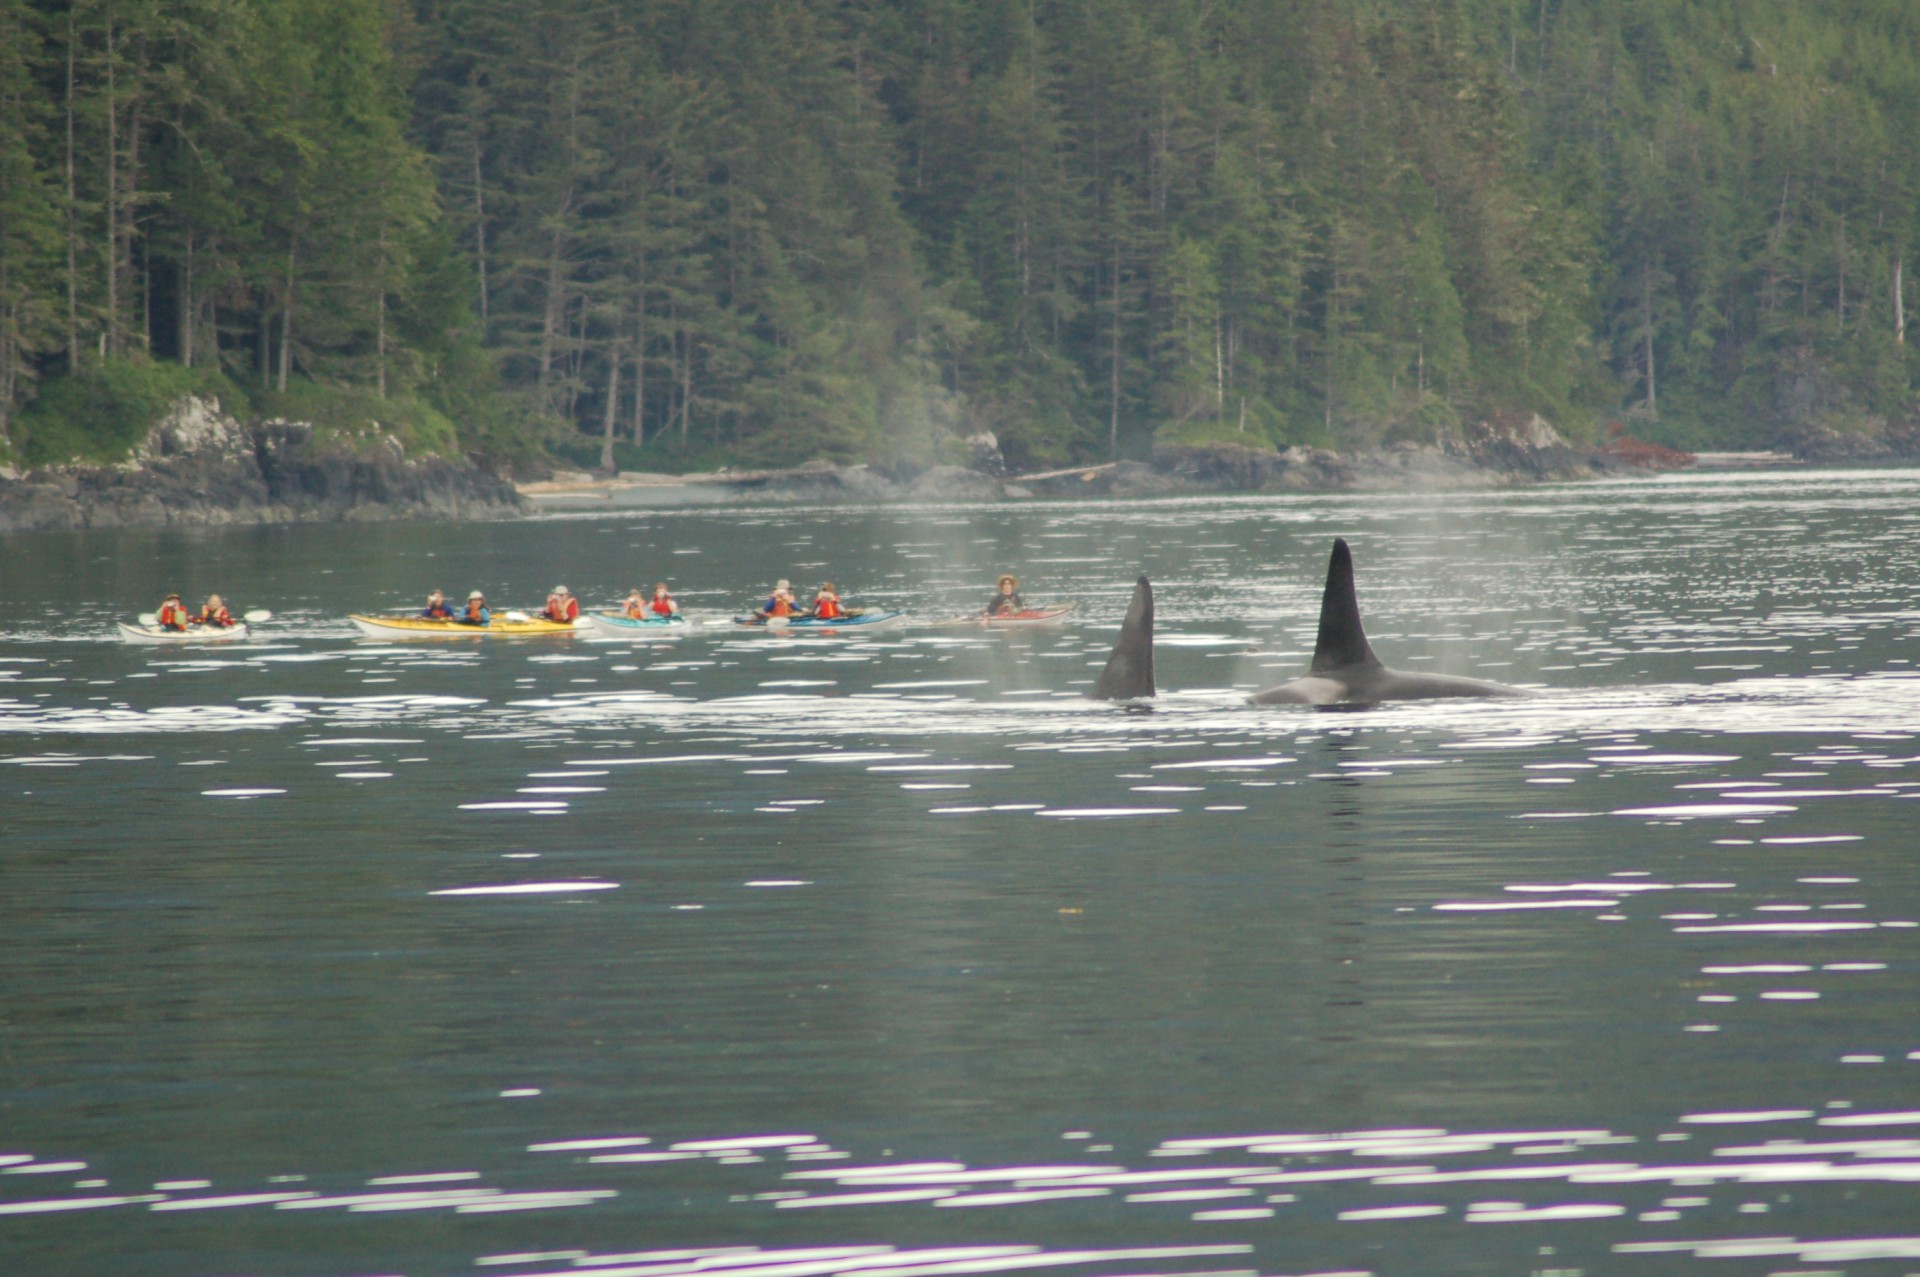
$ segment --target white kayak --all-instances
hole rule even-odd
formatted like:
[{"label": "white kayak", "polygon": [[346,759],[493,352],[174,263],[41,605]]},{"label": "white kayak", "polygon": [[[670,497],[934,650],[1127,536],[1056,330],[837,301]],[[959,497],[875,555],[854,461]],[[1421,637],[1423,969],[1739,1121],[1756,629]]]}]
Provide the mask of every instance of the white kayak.
[{"label": "white kayak", "polygon": [[227,627],[190,625],[184,631],[163,628],[157,625],[148,626],[117,622],[122,641],[145,644],[219,643],[243,640],[249,637],[249,627],[243,622]]}]

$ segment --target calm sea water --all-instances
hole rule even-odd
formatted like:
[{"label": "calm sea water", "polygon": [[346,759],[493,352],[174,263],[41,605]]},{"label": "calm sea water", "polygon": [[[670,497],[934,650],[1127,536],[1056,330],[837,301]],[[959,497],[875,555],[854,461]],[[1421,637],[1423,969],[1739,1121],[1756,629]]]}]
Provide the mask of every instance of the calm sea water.
[{"label": "calm sea water", "polygon": [[[0,577],[0,1267],[19,1274],[538,1274],[921,1277],[950,1274],[1920,1272],[1920,472],[1687,476],[1482,494],[1234,499],[960,509],[682,512],[514,523],[13,536]],[[355,639],[346,612],[409,605],[432,586],[534,607],[557,580],[595,604],[665,577],[694,611],[721,618],[783,575],[931,620],[979,605],[1006,568],[1031,600],[1076,603],[1072,625],[1014,636],[917,626],[866,638],[796,638],[713,629],[659,645],[562,639],[399,645]],[[1332,537],[1351,540],[1373,645],[1390,664],[1523,682],[1539,697],[1331,712],[1245,706],[1244,693],[1304,668]],[[248,646],[177,651],[113,642],[111,621],[154,606],[167,587],[277,613]],[[1138,570],[1159,587],[1161,700],[1147,713],[1085,701]]]}]

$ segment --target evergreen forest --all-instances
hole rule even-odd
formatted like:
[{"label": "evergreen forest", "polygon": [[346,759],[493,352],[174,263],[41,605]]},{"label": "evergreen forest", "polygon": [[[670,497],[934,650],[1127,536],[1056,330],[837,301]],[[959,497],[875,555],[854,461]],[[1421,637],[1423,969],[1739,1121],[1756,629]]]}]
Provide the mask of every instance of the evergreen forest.
[{"label": "evergreen forest", "polygon": [[1683,446],[1763,447],[1811,423],[1845,431],[1912,416],[1919,365],[1906,344],[1905,264],[1920,232],[1920,6],[1903,0],[556,0],[0,0],[0,462],[123,456],[158,402],[198,389],[255,414],[380,423],[417,447],[646,469],[827,460],[935,461],[989,429],[1015,469],[1142,454],[1158,440],[1350,447],[1433,438],[1469,420],[1537,412],[1575,438],[1620,421],[1645,438]]}]

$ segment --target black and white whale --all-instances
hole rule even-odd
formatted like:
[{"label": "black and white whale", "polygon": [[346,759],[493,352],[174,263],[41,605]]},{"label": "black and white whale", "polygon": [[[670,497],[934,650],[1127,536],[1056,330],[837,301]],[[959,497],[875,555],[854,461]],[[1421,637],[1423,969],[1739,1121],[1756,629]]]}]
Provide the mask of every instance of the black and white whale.
[{"label": "black and white whale", "polygon": [[1155,697],[1156,692],[1153,668],[1153,636],[1154,604],[1151,584],[1144,574],[1138,579],[1116,643],[1091,695],[1094,700],[1130,700]]},{"label": "black and white whale", "polygon": [[1254,704],[1363,705],[1389,700],[1527,696],[1523,689],[1487,681],[1447,675],[1399,672],[1385,666],[1373,652],[1364,633],[1358,608],[1350,548],[1343,539],[1335,539],[1323,597],[1315,650],[1308,675],[1253,694]]}]

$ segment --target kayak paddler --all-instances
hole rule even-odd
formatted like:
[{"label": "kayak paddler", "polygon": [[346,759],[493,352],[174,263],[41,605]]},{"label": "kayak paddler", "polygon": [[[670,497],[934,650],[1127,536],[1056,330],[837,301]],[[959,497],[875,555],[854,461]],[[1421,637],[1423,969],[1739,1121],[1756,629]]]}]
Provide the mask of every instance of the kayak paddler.
[{"label": "kayak paddler", "polygon": [[544,618],[552,622],[570,624],[577,620],[579,615],[579,606],[577,600],[571,596],[567,586],[562,584],[556,585],[548,597],[542,614]]},{"label": "kayak paddler", "polygon": [[423,619],[446,620],[453,620],[457,619],[455,610],[445,597],[443,592],[437,589],[429,594],[424,607],[419,614]]},{"label": "kayak paddler", "polygon": [[156,613],[156,623],[159,628],[177,632],[185,632],[189,623],[189,616],[178,593],[169,593]]},{"label": "kayak paddler", "polygon": [[654,588],[653,596],[646,606],[655,616],[670,617],[678,614],[680,609],[671,595],[666,582],[657,582]]},{"label": "kayak paddler", "polygon": [[832,582],[826,582],[819,588],[813,601],[812,614],[815,618],[823,620],[843,619],[845,615],[836,588]]},{"label": "kayak paddler", "polygon": [[623,605],[624,614],[628,619],[639,620],[647,619],[648,611],[648,601],[636,586],[631,589]]},{"label": "kayak paddler", "polygon": [[222,628],[232,628],[236,622],[218,594],[211,594],[197,615],[192,618],[193,623],[201,625]]},{"label": "kayak paddler", "polygon": [[1008,616],[1017,614],[1024,610],[1024,605],[1017,591],[1018,580],[1012,574],[1002,574],[998,580],[995,594],[985,610],[987,616]]},{"label": "kayak paddler", "polygon": [[782,578],[777,581],[773,592],[758,610],[758,614],[762,619],[789,618],[800,613],[789,579]]},{"label": "kayak paddler", "polygon": [[474,589],[468,597],[463,614],[457,619],[458,623],[481,627],[489,627],[491,617],[490,610],[487,606],[482,592]]}]

